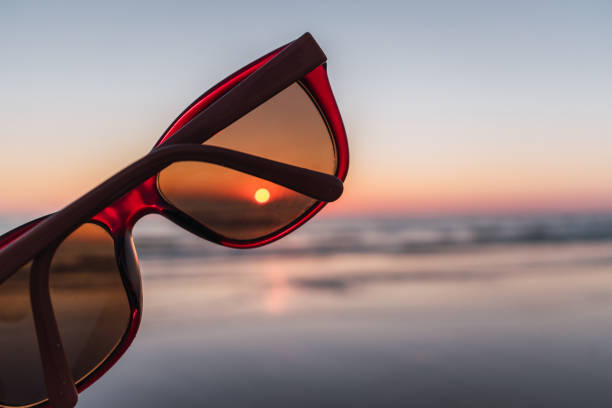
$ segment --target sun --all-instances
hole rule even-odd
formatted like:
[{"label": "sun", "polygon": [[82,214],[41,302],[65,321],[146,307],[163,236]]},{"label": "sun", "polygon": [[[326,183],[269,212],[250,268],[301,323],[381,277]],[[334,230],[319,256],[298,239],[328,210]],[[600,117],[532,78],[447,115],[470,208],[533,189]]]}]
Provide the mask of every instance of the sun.
[{"label": "sun", "polygon": [[260,188],[255,192],[254,197],[255,201],[260,204],[264,204],[268,202],[270,199],[270,191],[265,188]]}]

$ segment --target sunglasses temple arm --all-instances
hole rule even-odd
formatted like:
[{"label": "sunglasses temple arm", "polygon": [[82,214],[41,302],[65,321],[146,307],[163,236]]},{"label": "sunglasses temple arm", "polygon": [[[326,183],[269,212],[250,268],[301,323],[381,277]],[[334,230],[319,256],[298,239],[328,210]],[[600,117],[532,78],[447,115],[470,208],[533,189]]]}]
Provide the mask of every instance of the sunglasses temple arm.
[{"label": "sunglasses temple arm", "polygon": [[141,183],[175,162],[182,161],[200,161],[216,164],[271,181],[321,201],[335,201],[343,193],[343,182],[334,176],[219,147],[187,144],[160,147],[141,159],[127,167],[63,209],[44,220],[5,247],[0,252],[0,285],[23,265],[50,244],[60,240],[79,226],[90,219],[116,200]]},{"label": "sunglasses temple arm", "polygon": [[32,264],[30,278],[30,297],[37,338],[43,370],[46,388],[50,406],[54,408],[73,408],[77,403],[78,395],[64,349],[55,316],[50,296],[49,281],[49,270],[52,258],[55,252],[55,247],[50,247],[38,256]]},{"label": "sunglasses temple arm", "polygon": [[305,33],[299,38],[285,46],[282,50],[263,66],[235,86],[208,107],[198,114],[169,138],[163,145],[183,143],[202,143],[229,125],[269,99],[328,60],[326,56],[310,33]]}]

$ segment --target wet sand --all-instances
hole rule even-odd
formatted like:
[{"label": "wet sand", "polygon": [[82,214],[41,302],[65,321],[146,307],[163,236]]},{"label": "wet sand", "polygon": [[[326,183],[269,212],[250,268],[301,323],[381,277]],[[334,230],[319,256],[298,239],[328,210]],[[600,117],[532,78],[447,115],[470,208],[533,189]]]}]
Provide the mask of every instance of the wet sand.
[{"label": "wet sand", "polygon": [[[111,372],[81,396],[81,407],[131,406],[298,407],[388,407],[407,406],[430,407],[502,407],[535,406],[541,407],[610,406],[612,402],[612,243],[608,241],[499,244],[419,253],[383,253],[375,251],[324,254],[298,250],[304,237],[297,234],[284,247],[295,249],[290,256],[262,252],[252,256],[227,252],[199,257],[141,257],[145,299],[144,322],[134,345]],[[141,246],[154,242],[142,237]]]}]

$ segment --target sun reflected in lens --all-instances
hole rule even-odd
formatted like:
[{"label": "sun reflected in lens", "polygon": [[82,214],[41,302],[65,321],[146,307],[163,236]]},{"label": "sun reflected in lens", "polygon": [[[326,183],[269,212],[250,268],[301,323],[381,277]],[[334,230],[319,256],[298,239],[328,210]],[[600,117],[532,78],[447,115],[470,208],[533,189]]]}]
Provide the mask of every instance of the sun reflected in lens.
[{"label": "sun reflected in lens", "polygon": [[255,192],[254,197],[255,201],[260,204],[264,204],[268,202],[270,199],[270,193],[268,189],[264,188],[260,188]]}]

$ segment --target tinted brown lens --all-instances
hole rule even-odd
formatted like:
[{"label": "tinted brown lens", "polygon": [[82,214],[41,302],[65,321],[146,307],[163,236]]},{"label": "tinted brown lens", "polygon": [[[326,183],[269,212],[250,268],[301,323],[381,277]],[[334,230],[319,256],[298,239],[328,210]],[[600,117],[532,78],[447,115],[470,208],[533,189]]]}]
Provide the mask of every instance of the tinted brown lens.
[{"label": "tinted brown lens", "polygon": [[0,285],[0,406],[20,406],[32,404],[46,399],[46,393],[42,368],[30,302],[30,296],[29,281],[31,264],[28,264]]},{"label": "tinted brown lens", "polygon": [[264,236],[282,228],[310,208],[316,201],[311,198],[275,184],[250,175],[215,165],[197,162],[179,162],[170,166],[159,175],[158,181],[161,191],[171,203],[207,227],[224,236],[239,240],[249,240]]},{"label": "tinted brown lens", "polygon": [[127,330],[130,322],[130,307],[117,264],[113,240],[103,227],[93,224],[84,224],[64,241],[57,250],[51,264],[50,277],[51,298],[64,347],[75,382],[79,382],[102,363],[117,346]]},{"label": "tinted brown lens", "polygon": [[299,84],[295,83],[209,139],[205,144],[228,148],[277,161],[330,174],[335,174],[337,161],[334,142],[325,122],[318,109],[308,94]]},{"label": "tinted brown lens", "polygon": [[[214,231],[228,238],[238,240],[254,240],[279,231],[308,211],[317,202],[311,198],[252,176],[211,164],[195,162],[174,163],[158,175],[159,190],[171,204]],[[324,120],[308,93],[296,82],[277,95],[209,139],[206,144],[222,147],[329,174],[335,174],[337,165],[336,151],[333,139]]]},{"label": "tinted brown lens", "polygon": [[[50,270],[50,295],[62,340],[71,368],[74,380],[78,382],[103,362],[119,343],[128,327],[130,319],[130,308],[116,262],[113,239],[102,227],[92,224],[84,224],[63,241],[54,255]],[[30,263],[0,285],[0,406],[21,406],[34,404],[46,400],[46,391],[30,300]]]}]

